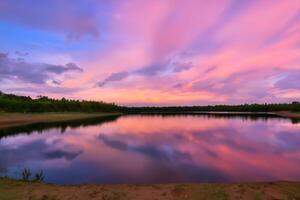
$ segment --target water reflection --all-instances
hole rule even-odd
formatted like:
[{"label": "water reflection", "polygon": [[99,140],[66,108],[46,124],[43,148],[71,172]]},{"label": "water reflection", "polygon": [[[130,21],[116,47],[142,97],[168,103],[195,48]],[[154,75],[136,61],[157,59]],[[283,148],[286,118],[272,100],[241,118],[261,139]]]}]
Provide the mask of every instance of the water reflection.
[{"label": "water reflection", "polygon": [[63,183],[150,183],[183,182],[218,182],[292,180],[300,180],[300,124],[293,124],[289,119],[257,117],[254,121],[253,118],[204,115],[133,115],[119,117],[100,123],[90,123],[83,126],[64,126],[64,134],[61,134],[61,127],[35,130],[31,128],[30,135],[21,134],[0,139],[0,173],[17,177],[24,166],[36,171],[42,169],[46,176],[46,182]]},{"label": "water reflection", "polygon": [[110,116],[105,116],[92,118],[77,120],[67,121],[57,122],[43,123],[45,122],[18,126],[1,129],[0,130],[0,139],[4,137],[20,134],[20,133],[25,134],[30,134],[36,131],[41,133],[48,130],[55,128],[59,128],[61,133],[65,132],[66,128],[70,127],[71,128],[84,127],[94,125],[98,125],[106,122],[113,121],[120,117],[120,115],[114,115]]}]

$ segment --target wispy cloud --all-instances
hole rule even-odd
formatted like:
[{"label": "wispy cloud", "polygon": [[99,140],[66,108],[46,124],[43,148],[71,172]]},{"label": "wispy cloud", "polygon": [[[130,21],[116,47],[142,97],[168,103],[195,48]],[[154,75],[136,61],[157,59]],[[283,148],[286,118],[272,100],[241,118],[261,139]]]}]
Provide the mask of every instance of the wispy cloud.
[{"label": "wispy cloud", "polygon": [[[3,31],[2,51],[14,53],[17,58],[12,59],[2,53],[0,72],[0,79],[10,80],[15,84],[9,88],[18,88],[19,81],[42,84],[50,80],[52,85],[70,88],[83,87],[79,92],[74,91],[75,96],[116,102],[121,104],[136,105],[210,104],[219,103],[271,102],[283,102],[295,100],[300,96],[299,82],[300,44],[300,4],[299,0],[273,1],[248,1],[214,0],[208,2],[204,0],[166,0],[162,1],[144,0],[104,1],[58,0],[38,2],[31,0],[24,2],[19,0],[13,1],[5,0],[0,2],[0,20],[8,25],[22,27],[17,31]],[[75,71],[81,73],[77,78],[61,81],[58,77]],[[56,65],[46,63],[67,63],[69,62],[84,66],[81,71],[76,64]],[[38,46],[29,46],[28,43],[38,43]]]},{"label": "wispy cloud", "polygon": [[113,82],[120,81],[128,77],[128,72],[120,72],[116,73],[113,73],[106,78],[104,80],[97,83],[98,86],[101,87],[110,82]]}]

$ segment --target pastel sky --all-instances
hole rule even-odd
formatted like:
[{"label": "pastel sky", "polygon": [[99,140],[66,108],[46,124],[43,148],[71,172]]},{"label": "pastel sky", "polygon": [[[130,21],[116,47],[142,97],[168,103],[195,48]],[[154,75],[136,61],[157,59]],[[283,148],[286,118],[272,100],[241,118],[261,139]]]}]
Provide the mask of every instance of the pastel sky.
[{"label": "pastel sky", "polygon": [[126,105],[192,105],[254,103],[288,102],[300,99],[300,0],[123,0],[0,0],[0,91],[30,96],[45,95],[56,98],[67,97],[67,98],[101,100]]}]

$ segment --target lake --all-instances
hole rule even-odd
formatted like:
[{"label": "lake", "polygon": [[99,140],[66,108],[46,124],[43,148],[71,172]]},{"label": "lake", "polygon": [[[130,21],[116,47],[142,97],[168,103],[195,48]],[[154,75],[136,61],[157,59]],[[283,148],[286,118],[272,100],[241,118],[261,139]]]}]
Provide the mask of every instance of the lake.
[{"label": "lake", "polygon": [[0,131],[2,136],[0,140],[0,175],[16,178],[20,178],[21,171],[26,167],[33,173],[43,170],[45,177],[45,181],[51,183],[65,183],[69,184],[90,183],[180,183],[265,181],[288,180],[300,180],[300,124],[287,119],[263,116],[233,116],[225,115],[130,115],[110,117],[99,119],[47,124],[38,124],[7,129]]}]

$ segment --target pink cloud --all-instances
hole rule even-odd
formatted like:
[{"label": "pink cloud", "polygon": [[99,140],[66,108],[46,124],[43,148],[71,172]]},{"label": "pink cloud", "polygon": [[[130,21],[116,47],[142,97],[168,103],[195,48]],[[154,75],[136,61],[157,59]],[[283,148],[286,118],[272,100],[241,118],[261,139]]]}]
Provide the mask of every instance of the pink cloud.
[{"label": "pink cloud", "polygon": [[[25,4],[15,5],[7,1],[1,2],[2,11],[1,18],[45,30],[58,31],[71,36],[96,35],[100,32],[99,38],[93,40],[93,48],[86,47],[81,53],[69,51],[70,57],[81,66],[85,66],[82,75],[73,79],[66,79],[62,82],[61,87],[73,88],[84,87],[80,92],[74,93],[72,97],[79,98],[85,97],[131,105],[196,104],[235,103],[256,102],[284,102],[293,100],[299,97],[299,87],[294,87],[289,78],[280,78],[286,74],[299,69],[300,59],[300,4],[298,0],[274,1],[245,1],[215,0],[211,1],[193,0],[182,1],[178,0],[145,1],[135,0],[130,0],[107,3],[100,1],[90,1],[86,4],[82,1],[72,4],[68,0],[51,2],[52,9],[58,8],[56,12],[43,5],[36,5],[41,8],[29,15],[24,12]],[[94,87],[100,82],[103,87]],[[15,17],[12,13],[19,13]],[[189,62],[188,66],[182,65]],[[37,16],[41,19],[36,21]]]}]

